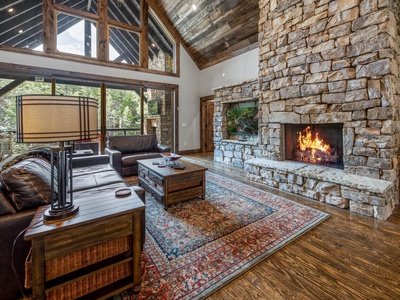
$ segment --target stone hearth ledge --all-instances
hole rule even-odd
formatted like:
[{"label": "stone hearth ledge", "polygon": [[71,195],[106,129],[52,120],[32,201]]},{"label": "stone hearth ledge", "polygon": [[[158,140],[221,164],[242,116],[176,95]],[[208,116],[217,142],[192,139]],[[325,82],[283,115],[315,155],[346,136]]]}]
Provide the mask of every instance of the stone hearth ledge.
[{"label": "stone hearth ledge", "polygon": [[246,145],[256,146],[258,144],[258,140],[237,140],[231,139],[228,139],[220,141],[225,144],[229,144],[229,143],[233,144]]},{"label": "stone hearth ledge", "polygon": [[342,170],[328,167],[307,164],[299,162],[283,161],[275,161],[262,158],[255,158],[245,161],[244,167],[247,172],[247,179],[274,187],[284,191],[300,195],[343,208],[348,208],[353,212],[383,220],[387,219],[391,215],[396,204],[395,199],[396,192],[394,182],[346,173]]}]

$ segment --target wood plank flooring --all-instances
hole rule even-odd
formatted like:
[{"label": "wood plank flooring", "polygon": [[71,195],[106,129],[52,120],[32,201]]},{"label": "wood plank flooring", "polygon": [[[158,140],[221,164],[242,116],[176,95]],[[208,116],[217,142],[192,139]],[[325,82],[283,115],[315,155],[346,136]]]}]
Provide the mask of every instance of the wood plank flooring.
[{"label": "wood plank flooring", "polygon": [[185,155],[183,159],[206,166],[210,171],[270,192],[331,214],[329,218],[246,272],[207,298],[211,300],[256,299],[270,299],[274,300],[285,299],[339,299],[343,300],[352,299],[396,299],[400,299],[400,206],[396,207],[394,214],[386,221],[365,217],[336,207],[313,200],[279,191],[257,183],[246,180],[246,174],[244,170],[213,162],[212,154],[203,154]]}]

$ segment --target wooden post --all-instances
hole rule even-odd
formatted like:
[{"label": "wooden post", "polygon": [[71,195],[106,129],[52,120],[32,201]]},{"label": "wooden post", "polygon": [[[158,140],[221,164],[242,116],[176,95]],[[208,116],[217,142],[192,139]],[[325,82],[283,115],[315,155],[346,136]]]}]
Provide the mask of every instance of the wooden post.
[{"label": "wooden post", "polygon": [[57,35],[57,25],[56,14],[53,3],[53,0],[43,0],[42,10],[43,14],[42,18],[43,22],[43,51],[46,53],[56,53]]},{"label": "wooden post", "polygon": [[98,60],[103,61],[108,61],[109,57],[109,30],[107,21],[108,7],[108,0],[99,0],[98,3],[98,9],[99,19],[97,28],[98,46],[97,56]]},{"label": "wooden post", "polygon": [[148,8],[149,10],[148,5],[146,0],[141,0],[140,6],[141,12],[140,16],[142,32],[140,34],[140,59],[139,57],[141,67],[148,68]]},{"label": "wooden post", "polygon": [[106,84],[102,82],[101,87],[101,98],[100,103],[101,109],[100,126],[101,130],[100,141],[100,153],[104,155],[104,151],[106,144]]}]

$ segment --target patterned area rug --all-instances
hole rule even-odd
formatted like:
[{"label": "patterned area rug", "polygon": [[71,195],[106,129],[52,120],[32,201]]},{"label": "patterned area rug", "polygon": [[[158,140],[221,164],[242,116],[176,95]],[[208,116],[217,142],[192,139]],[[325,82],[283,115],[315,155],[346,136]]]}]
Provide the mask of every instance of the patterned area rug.
[{"label": "patterned area rug", "polygon": [[165,211],[162,204],[146,193],[146,241],[142,261],[142,288],[140,293],[132,299],[202,299],[279,249],[328,217],[326,213],[305,206],[238,182],[207,172],[206,199],[196,199],[172,205]]}]

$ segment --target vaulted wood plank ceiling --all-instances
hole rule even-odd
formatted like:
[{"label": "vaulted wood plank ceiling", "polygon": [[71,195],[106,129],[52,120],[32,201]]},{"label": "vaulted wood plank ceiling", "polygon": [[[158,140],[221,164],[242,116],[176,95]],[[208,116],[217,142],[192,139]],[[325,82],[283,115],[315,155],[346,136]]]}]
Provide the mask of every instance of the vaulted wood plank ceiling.
[{"label": "vaulted wood plank ceiling", "polygon": [[[259,0],[190,0],[186,1],[178,0],[154,0],[160,9],[164,11],[172,24],[182,37],[182,41],[199,68],[203,69],[258,47]],[[196,10],[193,9],[193,5],[196,5]]]}]

